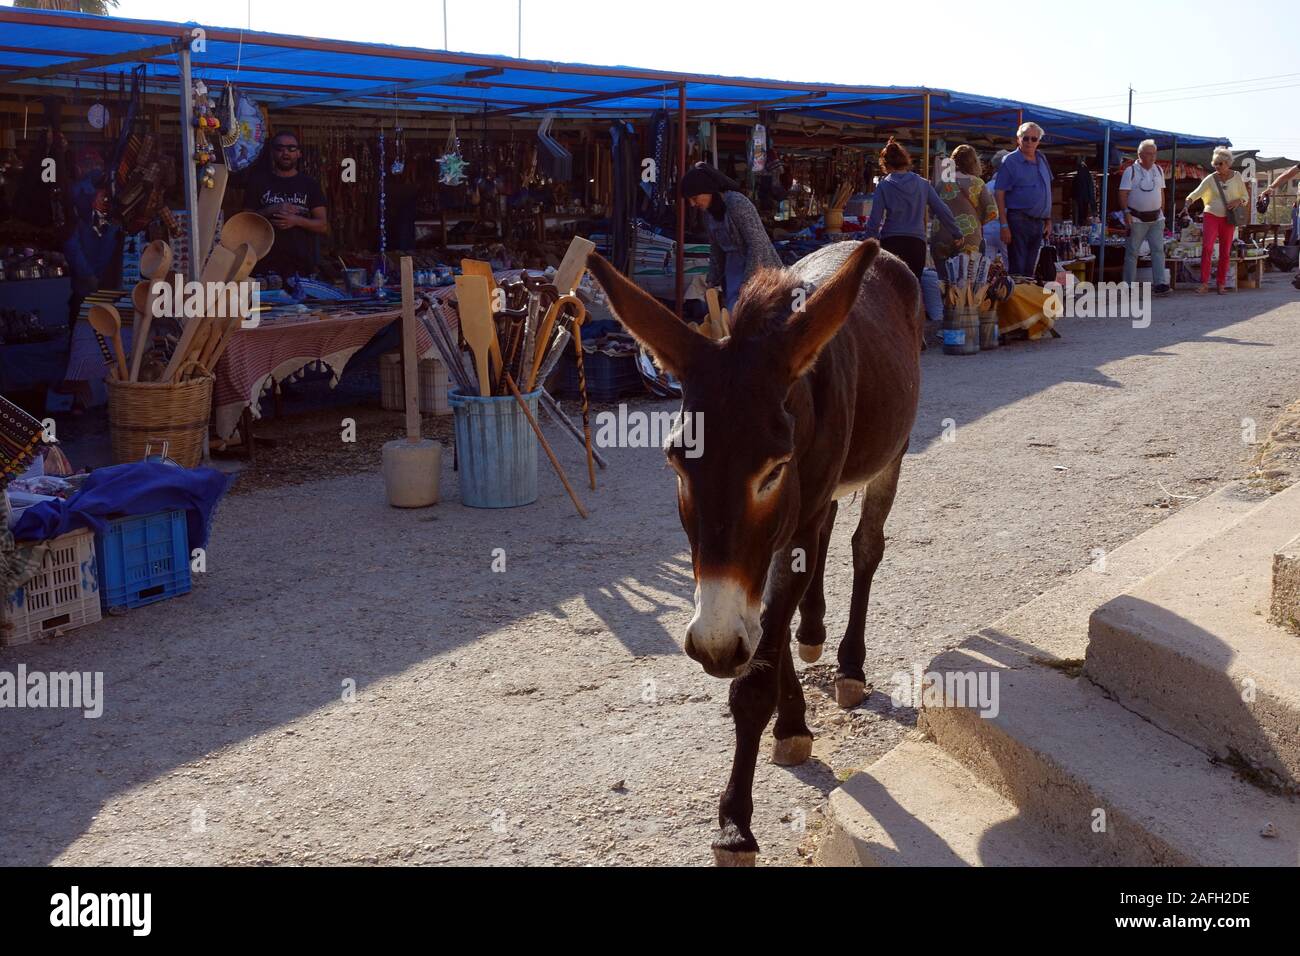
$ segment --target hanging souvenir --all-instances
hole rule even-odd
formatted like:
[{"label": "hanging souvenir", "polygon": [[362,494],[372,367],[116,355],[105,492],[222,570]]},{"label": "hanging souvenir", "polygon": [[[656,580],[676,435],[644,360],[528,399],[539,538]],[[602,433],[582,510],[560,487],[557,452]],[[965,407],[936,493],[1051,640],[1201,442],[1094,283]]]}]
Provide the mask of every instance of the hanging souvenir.
[{"label": "hanging souvenir", "polygon": [[750,142],[749,157],[751,170],[756,174],[764,172],[767,162],[767,142],[766,127],[762,124],[756,124],[753,128]]},{"label": "hanging souvenir", "polygon": [[222,144],[225,149],[226,164],[231,172],[247,168],[258,158],[268,135],[268,121],[261,107],[249,96],[239,93],[228,85],[227,92],[228,101],[222,113],[230,127],[222,137]]},{"label": "hanging souvenir", "polygon": [[107,124],[109,120],[109,113],[106,107],[100,103],[95,103],[87,110],[87,122],[93,128],[99,130],[104,128]]},{"label": "hanging souvenir", "polygon": [[439,174],[439,181],[443,184],[451,186],[458,186],[464,184],[467,179],[466,172],[469,164],[464,160],[461,152],[459,139],[456,133],[455,117],[452,118],[444,155],[438,158]]},{"label": "hanging souvenir", "polygon": [[390,170],[393,175],[400,175],[404,169],[405,145],[404,132],[401,126],[395,128],[394,143],[394,159],[391,165]]}]

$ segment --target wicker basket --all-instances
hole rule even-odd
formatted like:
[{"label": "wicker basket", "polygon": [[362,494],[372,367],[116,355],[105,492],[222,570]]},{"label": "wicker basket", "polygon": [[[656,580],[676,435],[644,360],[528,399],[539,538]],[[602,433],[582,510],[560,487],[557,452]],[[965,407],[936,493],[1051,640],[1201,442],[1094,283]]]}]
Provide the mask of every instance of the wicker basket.
[{"label": "wicker basket", "polygon": [[107,379],[110,434],[114,463],[136,462],[144,458],[146,445],[168,443],[170,456],[185,468],[197,467],[205,452],[214,380],[211,375],[204,374],[176,383],[140,382],[120,382],[111,376]]}]

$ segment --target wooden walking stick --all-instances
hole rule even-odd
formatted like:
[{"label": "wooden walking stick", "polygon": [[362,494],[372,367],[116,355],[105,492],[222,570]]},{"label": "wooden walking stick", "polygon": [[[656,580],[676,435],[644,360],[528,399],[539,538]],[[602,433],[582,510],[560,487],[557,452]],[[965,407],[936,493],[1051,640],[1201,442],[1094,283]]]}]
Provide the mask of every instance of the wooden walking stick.
[{"label": "wooden walking stick", "polygon": [[533,429],[537,437],[580,516],[586,519],[588,515],[573,490],[559,462],[518,389],[512,377],[506,372],[505,381],[510,390]]},{"label": "wooden walking stick", "polygon": [[590,486],[592,490],[596,490],[595,470],[589,419],[589,404],[585,373],[584,354],[581,332],[581,327],[585,317],[585,309],[580,309],[572,320],[572,333],[575,346],[577,371],[585,445]]}]

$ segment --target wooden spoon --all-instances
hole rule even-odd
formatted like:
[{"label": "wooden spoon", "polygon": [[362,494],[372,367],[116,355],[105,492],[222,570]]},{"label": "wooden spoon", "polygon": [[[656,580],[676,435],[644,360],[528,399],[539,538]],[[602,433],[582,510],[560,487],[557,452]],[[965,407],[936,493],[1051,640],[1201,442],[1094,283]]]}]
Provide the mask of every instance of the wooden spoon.
[{"label": "wooden spoon", "polygon": [[140,269],[142,277],[155,280],[164,278],[170,271],[173,259],[173,252],[169,244],[162,240],[155,240],[147,245],[141,254],[140,263]]},{"label": "wooden spoon", "polygon": [[273,246],[276,230],[266,218],[254,212],[245,211],[236,214],[226,221],[221,234],[221,245],[232,251],[245,243],[253,247],[258,260],[264,258]]},{"label": "wooden spoon", "polygon": [[460,275],[455,281],[462,334],[474,353],[481,397],[489,397],[491,380],[489,376],[488,359],[495,333],[487,282],[482,276]]},{"label": "wooden spoon", "polygon": [[137,381],[151,326],[153,298],[150,291],[154,280],[145,279],[136,284],[132,292],[132,298],[135,314],[133,330],[133,347],[128,381]]},{"label": "wooden spoon", "polygon": [[238,283],[244,281],[250,275],[258,260],[255,248],[249,243],[245,242],[232,250],[235,265],[226,277],[226,281]]},{"label": "wooden spoon", "polygon": [[200,281],[204,283],[225,281],[239,265],[233,252],[225,246],[214,246],[200,276]]},{"label": "wooden spoon", "polygon": [[114,305],[104,304],[96,304],[89,309],[88,319],[92,328],[107,339],[111,338],[119,374],[119,381],[124,382],[128,380],[128,370],[120,333],[121,321],[120,315]]}]

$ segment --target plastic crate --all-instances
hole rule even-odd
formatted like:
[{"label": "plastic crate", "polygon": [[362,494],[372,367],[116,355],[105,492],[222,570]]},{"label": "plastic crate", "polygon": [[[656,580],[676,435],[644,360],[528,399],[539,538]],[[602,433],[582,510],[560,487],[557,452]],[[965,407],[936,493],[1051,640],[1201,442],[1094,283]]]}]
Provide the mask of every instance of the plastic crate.
[{"label": "plastic crate", "polygon": [[[448,401],[448,375],[442,362],[434,357],[419,361],[419,405],[422,414],[442,415],[451,414],[451,407]],[[380,356],[381,407],[386,410],[405,411],[405,400],[399,352],[391,352]]]},{"label": "plastic crate", "polygon": [[[644,390],[635,355],[612,356],[599,351],[584,351],[584,367],[589,401],[598,402],[612,402],[627,396],[642,393]],[[568,349],[559,367],[558,382],[558,395],[565,397],[579,397],[577,368],[573,350]]]},{"label": "plastic crate", "polygon": [[101,604],[104,609],[131,609],[168,599],[190,592],[191,583],[186,515],[183,510],[157,512],[149,515],[126,517],[110,521],[104,534],[96,537],[95,547],[99,577]]},{"label": "plastic crate", "polygon": [[101,612],[94,537],[87,528],[52,539],[40,569],[26,585],[6,597],[0,604],[0,619],[13,627],[0,629],[0,642],[7,646],[28,643],[48,636],[52,636],[101,620]]}]

